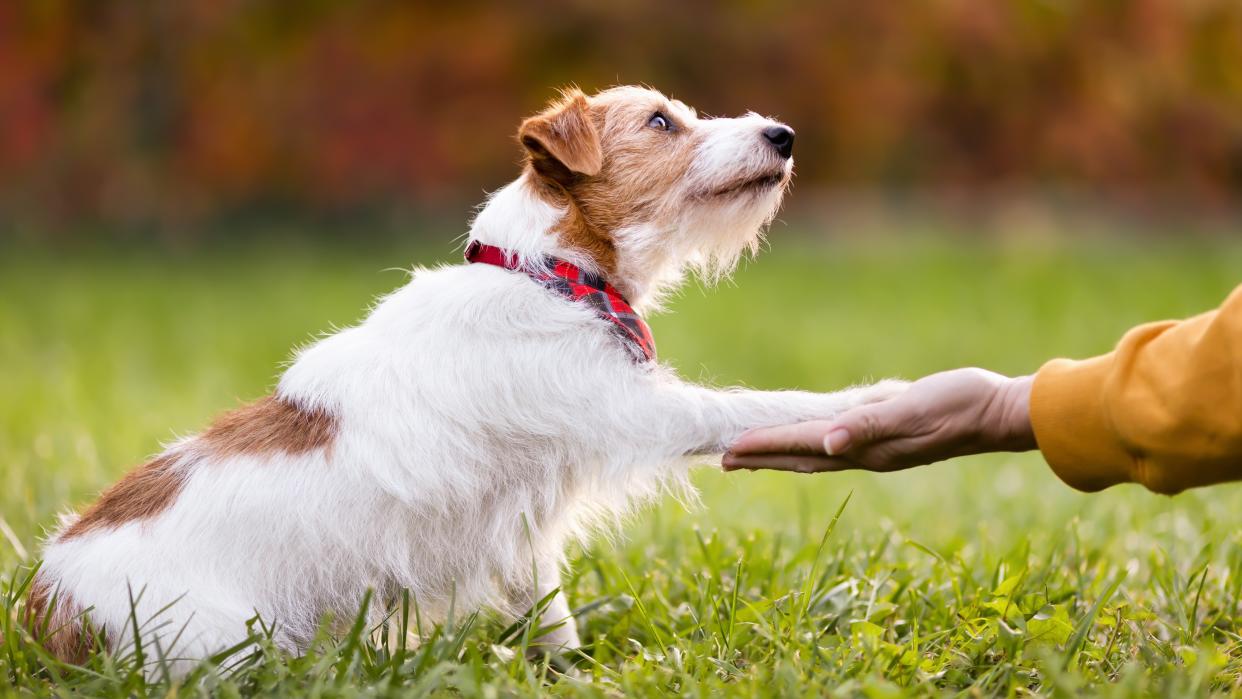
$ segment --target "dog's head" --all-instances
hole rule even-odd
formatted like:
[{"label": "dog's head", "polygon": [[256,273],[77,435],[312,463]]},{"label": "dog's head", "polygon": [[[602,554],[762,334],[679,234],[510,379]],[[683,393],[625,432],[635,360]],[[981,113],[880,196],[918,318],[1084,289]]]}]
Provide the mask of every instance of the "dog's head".
[{"label": "dog's head", "polygon": [[573,88],[541,113],[522,122],[518,136],[527,156],[528,179],[540,194],[566,211],[556,228],[562,246],[587,256],[603,272],[647,299],[691,266],[712,277],[730,271],[742,253],[756,248],[764,227],[775,214],[792,176],[793,129],[753,113],[737,118],[700,118],[693,109],[656,91],[637,87],[618,87],[589,96]]}]

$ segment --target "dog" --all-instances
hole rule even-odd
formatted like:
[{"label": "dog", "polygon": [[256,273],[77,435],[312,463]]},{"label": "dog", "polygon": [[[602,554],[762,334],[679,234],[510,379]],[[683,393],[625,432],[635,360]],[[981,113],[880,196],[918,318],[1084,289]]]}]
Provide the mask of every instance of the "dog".
[{"label": "dog", "polygon": [[651,89],[625,86],[587,95],[573,88],[521,125],[522,174],[489,197],[469,227],[466,264],[414,270],[408,283],[380,300],[360,324],[325,337],[298,351],[271,395],[217,417],[202,433],[177,441],[120,480],[77,516],[68,515],[46,544],[28,603],[29,623],[53,654],[79,662],[94,643],[118,649],[159,641],[163,652],[188,664],[246,640],[248,620],[262,618],[280,647],[303,651],[326,618],[353,619],[369,593],[375,598],[368,620],[379,623],[386,605],[409,593],[426,619],[486,607],[517,617],[544,599],[542,647],[554,652],[579,647],[577,627],[559,583],[567,543],[612,526],[636,506],[668,492],[694,497],[688,467],[723,452],[745,429],[822,418],[896,394],[903,384],[889,381],[830,394],[709,388],[684,381],[660,362],[643,318],[692,271],[711,281],[728,273],[748,250],[753,253],[792,179],[794,130],[753,113],[737,118],[700,118],[694,110]]}]

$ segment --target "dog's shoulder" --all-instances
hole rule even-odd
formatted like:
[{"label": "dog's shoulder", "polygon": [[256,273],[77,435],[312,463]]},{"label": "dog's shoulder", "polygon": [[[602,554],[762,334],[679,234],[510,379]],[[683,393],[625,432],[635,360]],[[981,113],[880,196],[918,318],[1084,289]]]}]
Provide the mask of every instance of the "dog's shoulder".
[{"label": "dog's shoulder", "polygon": [[468,264],[416,270],[407,284],[381,299],[364,323],[369,329],[382,333],[414,333],[441,337],[463,335],[477,341],[494,340],[500,336],[542,338],[567,333],[585,333],[590,336],[600,329],[596,314],[584,304],[564,298],[524,274],[488,265]]}]

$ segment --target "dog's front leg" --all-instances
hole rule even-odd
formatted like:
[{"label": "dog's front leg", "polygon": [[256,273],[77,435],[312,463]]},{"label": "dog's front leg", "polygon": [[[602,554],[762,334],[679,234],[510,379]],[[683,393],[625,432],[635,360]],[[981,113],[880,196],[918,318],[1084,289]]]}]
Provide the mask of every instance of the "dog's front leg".
[{"label": "dog's front leg", "polygon": [[749,429],[832,417],[853,407],[890,398],[905,390],[907,383],[899,381],[882,381],[876,384],[823,394],[798,391],[760,391],[739,389],[715,390],[699,386],[682,384],[672,402],[665,405],[668,414],[654,416],[664,421],[664,430],[672,429],[675,434],[667,435],[684,450],[685,455],[705,455],[722,453],[744,432]]},{"label": "dog's front leg", "polygon": [[[546,633],[532,639],[529,650],[532,655],[550,654],[577,649],[580,645],[576,622],[572,614],[563,590],[559,590],[561,577],[556,563],[546,562],[537,566],[537,580],[532,584],[515,587],[508,592],[511,605],[521,614],[538,611],[538,619],[534,623],[539,628],[555,626]],[[534,606],[554,590],[558,591],[542,610],[533,610]]]}]

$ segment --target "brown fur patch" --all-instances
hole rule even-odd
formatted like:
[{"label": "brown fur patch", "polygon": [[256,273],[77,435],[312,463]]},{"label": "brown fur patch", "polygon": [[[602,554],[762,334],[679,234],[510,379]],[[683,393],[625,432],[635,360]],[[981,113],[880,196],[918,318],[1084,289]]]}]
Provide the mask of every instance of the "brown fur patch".
[{"label": "brown fur patch", "polygon": [[37,575],[30,589],[25,616],[25,625],[32,635],[48,652],[61,661],[80,665],[85,662],[90,651],[98,645],[106,645],[107,639],[90,628],[83,617],[81,608],[66,594],[57,594],[41,575]]},{"label": "brown fur patch", "polygon": [[185,471],[201,458],[216,455],[224,456],[274,452],[298,454],[328,446],[336,432],[336,419],[325,411],[303,409],[281,398],[268,396],[252,403],[222,414],[193,442],[180,451],[165,453],[131,471],[111,487],[68,528],[60,538],[69,539],[99,528],[120,526],[128,522],[154,517],[172,505],[184,484]]},{"label": "brown fur patch", "polygon": [[614,240],[607,230],[594,225],[575,201],[571,200],[568,214],[556,230],[563,245],[582,252],[595,262],[602,273],[607,277],[615,276],[617,264],[617,252]]},{"label": "brown fur patch", "polygon": [[337,425],[335,417],[322,410],[305,410],[282,398],[267,396],[259,400],[221,415],[199,438],[203,448],[219,454],[230,455],[247,453],[285,452],[291,454],[299,454],[328,446],[335,435]]},{"label": "brown fur patch", "polygon": [[174,467],[178,459],[176,455],[164,454],[125,474],[122,479],[112,486],[69,527],[60,538],[69,539],[102,527],[116,527],[131,521],[155,516],[172,504],[182,487],[183,477]]}]

